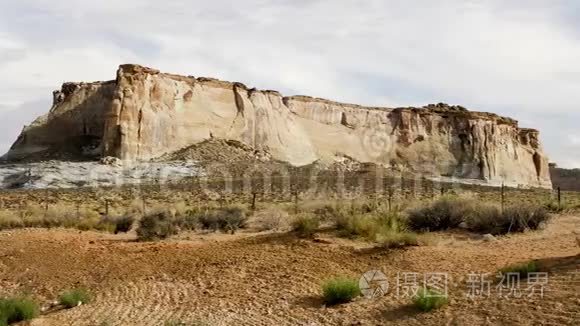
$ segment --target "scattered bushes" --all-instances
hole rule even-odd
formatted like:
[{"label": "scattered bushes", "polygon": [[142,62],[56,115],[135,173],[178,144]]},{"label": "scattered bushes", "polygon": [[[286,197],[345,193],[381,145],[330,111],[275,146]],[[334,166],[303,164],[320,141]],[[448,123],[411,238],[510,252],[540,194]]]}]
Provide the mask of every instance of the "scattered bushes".
[{"label": "scattered bushes", "polygon": [[496,205],[483,203],[478,205],[464,217],[468,229],[473,232],[484,234],[495,234],[493,235],[501,234],[503,230],[509,228],[509,220],[507,225],[505,225],[505,220],[503,217],[500,207]]},{"label": "scattered bushes", "polygon": [[408,211],[408,226],[414,230],[421,231],[435,231],[456,228],[464,222],[470,231],[487,234],[488,233],[496,235],[514,232],[522,232],[528,229],[535,230],[539,228],[550,219],[550,215],[546,209],[539,205],[527,204],[511,205],[506,207],[503,211],[496,205],[476,201],[476,200],[458,197],[444,196],[436,201],[413,208]]},{"label": "scattered bushes", "polygon": [[143,216],[139,222],[139,226],[136,231],[138,239],[142,241],[148,241],[165,239],[178,233],[178,229],[174,219],[168,211],[161,211]]},{"label": "scattered bushes", "polygon": [[23,225],[23,221],[19,218],[17,214],[12,212],[6,211],[1,211],[0,214],[0,230],[2,230],[20,228],[24,227]]},{"label": "scattered bushes", "polygon": [[218,215],[216,214],[212,211],[207,211],[198,215],[198,220],[200,225],[202,229],[206,230],[210,230],[214,232],[218,230],[219,226]]},{"label": "scattered bushes", "polygon": [[207,210],[198,214],[198,221],[203,229],[211,230],[215,232],[219,229],[223,232],[227,232],[234,234],[237,230],[246,226],[248,218],[244,209],[240,207],[233,206],[212,210]]},{"label": "scattered bushes", "polygon": [[326,204],[320,207],[314,208],[313,213],[322,221],[336,221],[354,214],[354,212],[350,212],[345,206],[339,203],[331,204]]},{"label": "scattered bushes", "polygon": [[507,274],[518,274],[520,279],[524,279],[528,277],[530,273],[534,273],[539,272],[539,268],[538,264],[534,261],[529,261],[529,262],[513,265],[500,269],[500,273],[504,275]]},{"label": "scattered bushes", "polygon": [[418,244],[417,235],[407,231],[407,227],[404,219],[397,212],[371,213],[351,215],[340,215],[336,217],[335,225],[340,235],[346,237],[361,237],[371,241],[379,242],[383,246],[388,248],[395,247],[401,247]]},{"label": "scattered bushes", "polygon": [[421,289],[415,297],[413,301],[414,305],[419,309],[425,312],[428,312],[442,307],[448,303],[448,299],[447,295],[442,294],[437,291],[429,289]]},{"label": "scattered bushes", "polygon": [[203,229],[214,231],[219,230],[233,234],[239,229],[246,227],[248,218],[244,209],[236,206],[220,208],[199,208],[194,210],[190,210],[177,214],[173,211],[161,210],[145,216],[140,220],[137,232],[138,238],[145,241],[165,239],[172,235],[176,234],[182,230],[196,230],[199,226]]},{"label": "scattered bushes", "polygon": [[547,210],[541,206],[529,204],[510,205],[502,212],[506,219],[513,221],[508,232],[524,232],[526,229],[535,230],[539,229],[543,223],[546,223],[550,220],[551,216]]},{"label": "scattered bushes", "polygon": [[296,217],[292,223],[292,231],[296,232],[299,237],[306,238],[311,237],[315,234],[319,227],[320,221],[316,216],[309,214],[303,213],[296,216]]},{"label": "scattered bushes", "polygon": [[231,207],[227,208],[223,208],[216,211],[215,214],[217,215],[218,225],[219,229],[224,232],[228,232],[234,234],[237,230],[246,226],[247,220],[246,213],[242,208],[238,207]]},{"label": "scattered bushes", "polygon": [[495,206],[487,204],[488,205],[479,205],[477,210],[471,212],[467,219],[467,223],[469,230],[480,233],[487,233],[495,235],[520,232],[527,230],[536,230],[540,228],[542,224],[547,223],[551,217],[547,210],[542,207],[537,205],[527,204],[511,205],[505,208],[503,212]]},{"label": "scattered bushes", "polygon": [[180,230],[185,230],[194,231],[198,229],[200,222],[199,216],[198,215],[188,214],[189,215],[179,216],[175,218],[175,222],[177,226]]},{"label": "scattered bushes", "polygon": [[340,236],[352,238],[357,237],[362,237],[373,241],[375,236],[379,231],[380,225],[376,216],[371,214],[363,214],[349,215],[345,214],[335,216],[335,224]]},{"label": "scattered bushes", "polygon": [[548,211],[554,213],[560,213],[568,209],[567,205],[564,203],[560,204],[556,201],[554,200],[552,200],[547,202],[542,206]]},{"label": "scattered bushes", "polygon": [[376,241],[382,246],[386,248],[401,248],[411,246],[416,246],[420,244],[415,233],[405,231],[401,232],[388,231],[378,233],[376,237]]},{"label": "scattered bushes", "polygon": [[37,304],[29,298],[21,297],[14,297],[12,298],[4,298],[0,299],[0,326],[3,326],[22,321],[30,320],[36,317],[39,313],[39,308]]},{"label": "scattered bushes", "polygon": [[361,291],[357,280],[344,277],[338,277],[325,281],[322,286],[324,300],[326,304],[332,305],[350,302],[355,298],[361,295]]},{"label": "scattered bushes", "polygon": [[117,218],[113,220],[115,227],[114,234],[120,233],[126,233],[130,231],[132,227],[135,220],[133,216],[127,216],[122,216]]},{"label": "scattered bushes", "polygon": [[450,196],[444,196],[433,202],[425,204],[412,208],[408,212],[408,223],[410,228],[419,231],[434,231],[445,230],[458,227],[464,220],[467,215],[474,210],[474,202],[472,199]]},{"label": "scattered bushes", "polygon": [[58,302],[66,308],[72,308],[77,306],[81,304],[85,304],[90,302],[91,298],[90,294],[86,289],[82,288],[76,288],[74,289],[68,290],[64,292],[59,295]]},{"label": "scattered bushes", "polygon": [[51,206],[48,210],[42,207],[30,205],[21,211],[0,211],[0,230],[6,229],[27,228],[54,228],[58,227],[67,228],[75,228],[83,231],[94,230],[110,232],[127,232],[132,222],[132,217],[101,217],[97,211],[85,208],[77,210],[77,207],[55,206]]},{"label": "scattered bushes", "polygon": [[92,227],[88,227],[85,229],[97,229],[108,230],[116,234],[121,233],[126,233],[131,230],[135,220],[134,216],[128,215],[123,216],[113,217],[103,217],[99,223],[103,225],[103,227],[99,227],[98,225],[92,225]]},{"label": "scattered bushes", "polygon": [[282,210],[274,208],[271,208],[261,211],[255,213],[253,219],[256,226],[260,231],[278,230],[283,229],[288,226],[289,214]]}]

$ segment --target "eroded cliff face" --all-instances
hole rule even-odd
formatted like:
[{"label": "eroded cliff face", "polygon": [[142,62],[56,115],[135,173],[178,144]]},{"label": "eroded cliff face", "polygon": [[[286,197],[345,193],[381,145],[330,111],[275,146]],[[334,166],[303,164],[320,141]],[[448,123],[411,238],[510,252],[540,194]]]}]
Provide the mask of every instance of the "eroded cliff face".
[{"label": "eroded cliff face", "polygon": [[[57,145],[79,137],[97,139],[102,156],[114,156],[126,160],[149,160],[212,138],[234,140],[239,141],[257,150],[268,152],[276,159],[295,165],[305,165],[316,161],[330,163],[341,157],[348,157],[361,162],[371,162],[390,168],[409,170],[437,176],[473,179],[492,185],[505,184],[515,186],[551,187],[547,158],[542,150],[536,130],[518,128],[516,121],[489,113],[471,112],[461,107],[441,104],[418,108],[370,108],[302,96],[284,97],[277,92],[251,89],[242,84],[225,82],[213,79],[188,77],[161,73],[156,70],[135,65],[121,65],[115,82],[65,85],[60,93],[55,93],[55,104],[49,114],[25,129],[8,156]],[[53,135],[53,130],[63,130],[63,134]]]},{"label": "eroded cliff face", "polygon": [[106,82],[84,83],[64,83],[61,89],[53,92],[53,104],[48,114],[38,118],[30,125],[25,127],[5,157],[11,160],[26,159],[30,157],[41,158],[45,157],[50,158],[60,157],[65,158],[72,156],[98,156],[101,152],[100,145],[102,141],[105,122],[105,113],[109,110],[116,85],[115,80]]}]

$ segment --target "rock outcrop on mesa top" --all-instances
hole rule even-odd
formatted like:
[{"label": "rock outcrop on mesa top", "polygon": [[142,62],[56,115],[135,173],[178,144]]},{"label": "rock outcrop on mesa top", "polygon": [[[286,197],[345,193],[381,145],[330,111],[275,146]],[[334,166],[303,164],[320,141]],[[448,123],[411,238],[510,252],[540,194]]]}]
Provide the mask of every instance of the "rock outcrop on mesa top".
[{"label": "rock outcrop on mesa top", "polygon": [[388,168],[426,173],[432,176],[453,177],[478,181],[485,184],[551,188],[548,160],[543,151],[536,130],[519,128],[517,121],[489,113],[467,111],[464,107],[439,104],[416,108],[372,108],[303,96],[283,97],[279,92],[257,90],[238,83],[225,82],[214,79],[179,76],[136,65],[121,65],[114,81],[91,83],[65,83],[61,91],[54,91],[54,104],[49,113],[25,128],[5,158],[11,160],[73,155],[111,156],[126,160],[151,160],[209,139],[220,139],[238,141],[260,152],[267,152],[274,159],[300,166],[316,162],[329,164],[344,157],[361,162],[369,162]]}]

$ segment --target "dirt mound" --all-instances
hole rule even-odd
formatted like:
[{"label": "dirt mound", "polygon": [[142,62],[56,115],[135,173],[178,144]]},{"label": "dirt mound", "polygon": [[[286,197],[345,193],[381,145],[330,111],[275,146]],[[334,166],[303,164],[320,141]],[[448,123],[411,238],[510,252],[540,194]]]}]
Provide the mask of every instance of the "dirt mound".
[{"label": "dirt mound", "polygon": [[246,163],[254,162],[259,163],[267,162],[271,160],[270,156],[267,152],[255,150],[248,146],[238,141],[232,140],[211,139],[163,156],[155,161],[167,161],[190,160],[198,161],[204,163],[221,163],[225,164]]}]

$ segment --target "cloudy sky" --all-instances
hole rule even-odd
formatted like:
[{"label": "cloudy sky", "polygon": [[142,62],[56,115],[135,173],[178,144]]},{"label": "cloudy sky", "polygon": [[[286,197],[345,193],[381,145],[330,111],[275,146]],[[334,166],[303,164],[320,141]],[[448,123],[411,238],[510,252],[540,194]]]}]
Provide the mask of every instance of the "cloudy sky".
[{"label": "cloudy sky", "polygon": [[6,151],[24,125],[49,109],[52,91],[65,81],[112,80],[120,63],[137,63],[184,75],[207,76],[236,81],[260,88],[276,89],[287,95],[303,94],[360,104],[383,106],[421,105],[440,102],[459,104],[474,110],[489,111],[517,118],[522,126],[540,129],[545,148],[552,160],[565,167],[580,167],[580,0],[438,0],[364,0],[247,0],[240,2],[217,0],[121,0],[22,0],[16,1],[0,0],[0,152]]}]

